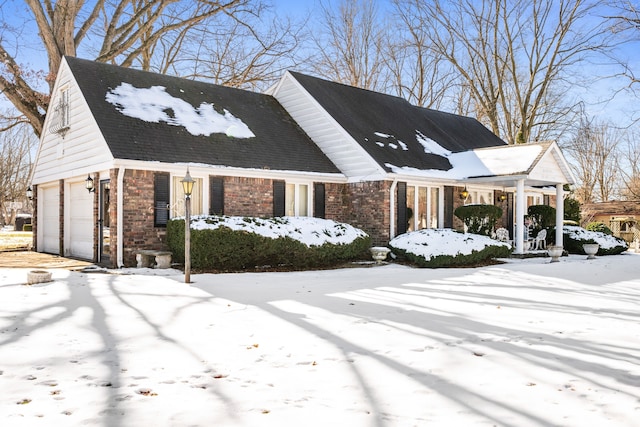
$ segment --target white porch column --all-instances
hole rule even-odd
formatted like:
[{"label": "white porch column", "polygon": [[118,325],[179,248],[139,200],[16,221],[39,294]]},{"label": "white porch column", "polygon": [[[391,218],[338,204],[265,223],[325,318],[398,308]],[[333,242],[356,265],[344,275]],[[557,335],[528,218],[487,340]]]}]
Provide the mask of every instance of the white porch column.
[{"label": "white porch column", "polygon": [[514,239],[515,247],[514,254],[524,254],[524,226],[525,206],[525,202],[524,179],[518,179],[516,186],[516,227]]},{"label": "white porch column", "polygon": [[563,246],[563,230],[564,208],[564,195],[563,184],[556,184],[556,230],[555,241],[557,246]]}]

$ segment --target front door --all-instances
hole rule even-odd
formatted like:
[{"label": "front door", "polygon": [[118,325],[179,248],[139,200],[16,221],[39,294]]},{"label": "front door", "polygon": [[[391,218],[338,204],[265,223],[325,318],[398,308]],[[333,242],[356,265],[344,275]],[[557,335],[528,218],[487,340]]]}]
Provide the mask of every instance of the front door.
[{"label": "front door", "polygon": [[100,180],[100,187],[99,216],[98,222],[99,233],[99,251],[98,249],[99,258],[98,262],[101,264],[109,264],[111,252],[110,239],[110,180]]}]

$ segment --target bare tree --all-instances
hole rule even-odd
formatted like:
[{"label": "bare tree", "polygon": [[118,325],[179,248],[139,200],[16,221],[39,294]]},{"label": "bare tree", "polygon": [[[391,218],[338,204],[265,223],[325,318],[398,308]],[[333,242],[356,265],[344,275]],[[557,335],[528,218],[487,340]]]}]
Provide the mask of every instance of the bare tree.
[{"label": "bare tree", "polygon": [[607,123],[599,123],[583,115],[574,137],[563,145],[563,149],[569,156],[573,170],[579,183],[575,192],[576,198],[582,203],[586,203],[612,200],[619,195],[620,172],[618,150],[620,145],[621,137],[619,130]]},{"label": "bare tree", "polygon": [[[286,69],[294,68],[306,59],[299,57],[299,49],[302,41],[306,38],[305,31],[306,20],[296,22],[286,17],[279,17],[266,10],[252,12],[252,19],[242,17],[237,14],[218,20],[219,24],[215,28],[204,27],[192,35],[191,42],[181,60],[186,63],[192,70],[180,74],[186,77],[208,80],[221,85],[248,88],[256,90],[265,89],[276,81]],[[253,25],[248,25],[249,20]],[[179,65],[177,61],[173,65]]]},{"label": "bare tree", "polygon": [[326,78],[346,84],[372,90],[379,90],[384,87],[383,68],[383,58],[384,46],[387,39],[385,25],[379,18],[375,0],[341,0],[336,10],[328,3],[321,3],[320,28],[314,36],[317,56],[312,61],[312,67],[313,71]]},{"label": "bare tree", "polygon": [[569,86],[569,70],[584,61],[588,55],[604,46],[605,32],[604,23],[588,15],[596,4],[578,0],[527,0],[515,2],[503,0],[445,2],[440,0],[426,2],[419,0],[396,0],[396,6],[403,15],[417,17],[407,24],[413,27],[434,27],[433,31],[427,32],[431,49],[438,55],[446,59],[460,76],[471,93],[477,118],[489,126],[493,132],[512,144],[547,139],[550,132],[573,105],[563,96]]},{"label": "bare tree", "polygon": [[625,147],[621,154],[621,164],[620,171],[622,175],[624,186],[622,193],[623,197],[628,200],[640,200],[640,139],[637,131],[628,133],[627,135]]},{"label": "bare tree", "polygon": [[0,38],[0,91],[28,120],[36,134],[40,136],[49,100],[49,93],[55,80],[55,74],[64,55],[75,56],[82,43],[88,40],[92,43],[99,39],[99,47],[87,46],[86,51],[91,52],[97,61],[115,63],[128,67],[137,61],[144,68],[151,66],[155,46],[170,39],[179,41],[183,30],[204,24],[220,13],[231,14],[252,4],[252,0],[228,0],[224,1],[206,0],[100,0],[86,3],[78,0],[25,0],[37,26],[39,39],[48,59],[48,75],[46,79],[50,89],[45,92],[27,77],[33,73],[21,65],[19,55],[21,49],[17,46],[8,47],[4,38]]},{"label": "bare tree", "polygon": [[450,93],[457,80],[448,61],[436,52],[431,49],[429,31],[434,31],[431,26],[420,25],[416,20],[415,16],[398,7],[398,14],[399,24],[407,30],[395,32],[395,39],[388,44],[386,55],[390,78],[390,87],[387,91],[406,99],[414,105],[429,108],[439,108]]},{"label": "bare tree", "polygon": [[26,191],[32,165],[32,154],[37,142],[28,125],[23,123],[0,133],[0,211],[2,215],[0,222],[7,224],[13,223],[17,212],[16,203],[24,206],[27,202],[26,197]]}]

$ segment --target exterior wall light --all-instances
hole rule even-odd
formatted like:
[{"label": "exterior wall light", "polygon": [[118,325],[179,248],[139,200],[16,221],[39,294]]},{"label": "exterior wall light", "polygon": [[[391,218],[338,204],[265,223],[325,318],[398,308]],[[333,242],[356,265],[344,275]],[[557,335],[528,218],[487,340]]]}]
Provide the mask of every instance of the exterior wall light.
[{"label": "exterior wall light", "polygon": [[469,195],[469,193],[466,187],[467,186],[465,186],[463,191],[460,194],[460,198],[464,200],[466,200]]},{"label": "exterior wall light", "polygon": [[88,176],[86,180],[85,181],[85,187],[89,192],[90,193],[95,192],[94,182],[89,173]]}]

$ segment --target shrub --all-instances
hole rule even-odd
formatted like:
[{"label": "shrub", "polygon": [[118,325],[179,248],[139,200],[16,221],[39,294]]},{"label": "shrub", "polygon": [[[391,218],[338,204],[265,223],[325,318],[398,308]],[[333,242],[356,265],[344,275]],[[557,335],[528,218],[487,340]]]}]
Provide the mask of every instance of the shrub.
[{"label": "shrub", "polygon": [[604,223],[600,222],[591,222],[584,228],[589,231],[601,232],[608,235],[613,235],[613,233]]},{"label": "shrub", "polygon": [[572,254],[585,254],[582,245],[586,243],[599,243],[599,249],[597,255],[614,255],[622,253],[628,249],[627,243],[622,239],[597,231],[589,231],[581,227],[575,226],[563,226],[563,245],[565,250]]},{"label": "shrub", "polygon": [[455,209],[454,214],[455,216],[463,221],[467,229],[468,233],[484,235],[485,236],[489,236],[494,229],[497,221],[502,215],[502,208],[492,205],[479,205],[471,205],[461,206]]},{"label": "shrub", "polygon": [[[251,231],[254,220],[262,225],[269,224],[275,229],[287,220],[276,218],[268,220],[253,218],[242,218],[247,225],[247,229],[233,229],[220,223],[222,217],[208,217],[206,221],[216,224],[216,228],[191,229],[191,264],[194,269],[225,271],[237,271],[263,267],[299,269],[332,266],[343,262],[368,256],[367,251],[371,244],[370,237],[363,233],[349,243],[327,243],[309,246],[288,236],[268,237]],[[184,219],[172,219],[167,226],[167,242],[177,262],[184,262]],[[343,224],[336,224],[334,228],[339,229]]]},{"label": "shrub", "polygon": [[574,221],[577,223],[579,223],[581,219],[581,215],[580,202],[573,198],[566,198],[564,201],[564,219],[567,220]]},{"label": "shrub", "polygon": [[491,259],[508,257],[511,252],[511,246],[505,243],[496,241],[486,236],[468,233],[462,233],[449,229],[425,229],[399,235],[388,243],[396,254],[417,266],[430,268],[477,265],[484,263]]},{"label": "shrub", "polygon": [[556,209],[554,207],[547,205],[533,205],[529,207],[527,212],[529,217],[534,223],[533,231],[534,235],[538,232],[543,229],[547,229],[554,226],[555,224]]}]

